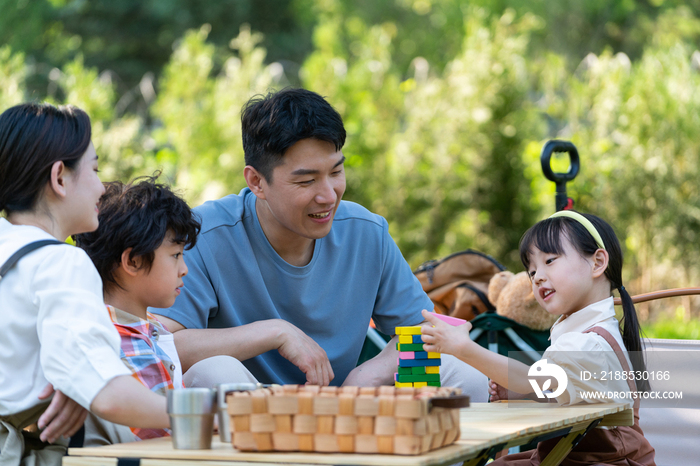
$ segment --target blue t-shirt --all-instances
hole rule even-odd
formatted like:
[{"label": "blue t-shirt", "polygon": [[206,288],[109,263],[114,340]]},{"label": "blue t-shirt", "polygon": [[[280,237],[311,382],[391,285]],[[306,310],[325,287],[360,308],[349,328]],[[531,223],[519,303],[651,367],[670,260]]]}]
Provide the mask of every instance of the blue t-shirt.
[{"label": "blue t-shirt", "polygon": [[[340,385],[356,365],[371,317],[381,332],[392,335],[396,326],[416,325],[423,321],[420,311],[434,307],[389,234],[386,220],[355,203],[342,201],[338,207],[330,233],[315,242],[312,260],[303,267],[292,266],[280,257],[267,240],[255,211],[256,196],[246,187],[239,194],[208,202],[194,209],[202,220],[202,229],[195,248],[184,253],[189,275],[184,277],[184,289],[171,309],[151,309],[189,328],[229,328],[267,319],[283,319],[298,327],[326,351],[335,375],[333,385]],[[264,383],[306,383],[305,374],[274,350],[243,362],[258,380]]]}]

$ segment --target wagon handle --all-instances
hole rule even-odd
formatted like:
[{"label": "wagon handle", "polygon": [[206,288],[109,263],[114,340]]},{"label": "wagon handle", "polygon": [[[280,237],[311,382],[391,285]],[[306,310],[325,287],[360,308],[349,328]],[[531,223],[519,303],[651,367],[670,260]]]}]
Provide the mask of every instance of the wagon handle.
[{"label": "wagon handle", "polygon": [[[578,173],[580,168],[580,164],[578,152],[575,146],[570,141],[556,140],[549,140],[543,147],[540,158],[543,172],[545,177],[556,184],[556,192],[555,201],[556,211],[572,208],[569,202],[566,191],[566,183],[574,179]],[[551,157],[553,152],[564,152],[569,154],[570,165],[568,173],[554,173],[551,167]]]},{"label": "wagon handle", "polygon": [[[692,295],[700,295],[700,288],[696,287],[692,288],[681,288],[657,291],[634,296],[631,297],[634,304],[636,304],[658,299],[681,296]],[[614,298],[614,305],[621,305],[621,298]]]}]

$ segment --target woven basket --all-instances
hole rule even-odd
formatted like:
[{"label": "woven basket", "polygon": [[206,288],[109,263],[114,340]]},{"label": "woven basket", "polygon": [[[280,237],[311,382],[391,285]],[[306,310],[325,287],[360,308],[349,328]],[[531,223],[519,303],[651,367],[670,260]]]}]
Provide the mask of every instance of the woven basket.
[{"label": "woven basket", "polygon": [[460,395],[460,389],[447,387],[397,388],[392,386],[372,387],[329,387],[287,385],[240,392],[231,392],[226,396],[233,447],[246,451],[292,451],[416,455],[453,443],[459,436],[459,407],[468,406],[468,397]]}]

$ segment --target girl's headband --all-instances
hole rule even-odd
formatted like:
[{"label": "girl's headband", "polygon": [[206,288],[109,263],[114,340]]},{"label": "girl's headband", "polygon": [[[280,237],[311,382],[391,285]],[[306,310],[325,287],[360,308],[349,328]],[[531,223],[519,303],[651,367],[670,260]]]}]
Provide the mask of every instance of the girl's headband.
[{"label": "girl's headband", "polygon": [[593,224],[585,217],[581,214],[577,212],[569,210],[561,210],[551,215],[549,218],[564,217],[570,218],[575,220],[585,227],[588,232],[592,235],[600,249],[606,250],[603,240],[599,233]]}]

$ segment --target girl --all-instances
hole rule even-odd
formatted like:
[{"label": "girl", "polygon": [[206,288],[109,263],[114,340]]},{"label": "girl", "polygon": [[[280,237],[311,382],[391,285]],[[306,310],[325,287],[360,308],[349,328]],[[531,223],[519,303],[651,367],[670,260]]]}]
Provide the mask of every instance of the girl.
[{"label": "girl", "polygon": [[[648,391],[648,382],[621,380],[603,381],[582,380],[581,372],[644,373],[645,369],[638,321],[633,303],[622,283],[622,251],[612,228],[600,218],[571,211],[561,211],[538,223],[526,232],[521,241],[520,250],[521,259],[531,279],[534,297],[547,312],[560,316],[551,329],[551,345],[544,354],[541,362],[553,363],[562,368],[568,377],[568,384],[559,388],[555,382],[546,396],[555,397],[558,404],[567,405],[584,401],[591,402],[612,401],[601,398],[582,398],[583,391],[597,391],[622,393],[639,390]],[[468,331],[472,326],[450,327],[424,310],[424,316],[434,327],[424,326],[422,330],[425,351],[443,352],[455,355],[487,375],[492,381],[490,389],[492,400],[505,397],[506,391],[530,395],[534,388],[528,380],[528,366],[487,350],[470,340]],[[654,450],[645,439],[638,423],[638,400],[634,400],[634,426],[609,429],[597,428],[584,437],[562,464],[654,465]],[[539,443],[536,450],[503,457],[490,464],[516,466],[539,465],[559,439]],[[623,301],[623,332],[615,316],[612,293],[617,288]],[[617,402],[630,402],[630,397],[611,400]]]},{"label": "girl", "polygon": [[[78,108],[29,103],[13,107],[0,114],[0,212],[4,211],[7,218],[0,218],[0,266],[25,245],[42,240],[57,240],[57,244],[49,245],[23,256],[0,280],[2,327],[0,334],[0,465],[32,462],[60,464],[66,443],[60,436],[73,434],[84,421],[87,409],[112,422],[141,427],[160,428],[169,427],[165,398],[150,391],[135,379],[119,358],[119,337],[105,310],[100,277],[84,251],[64,243],[68,236],[95,230],[98,225],[98,201],[105,190],[97,175],[97,156],[91,141],[90,117]],[[31,434],[24,428],[38,421],[38,428],[50,426],[40,434]],[[51,402],[39,400],[48,397],[55,387],[57,391]],[[58,442],[50,448],[42,441]]]}]

